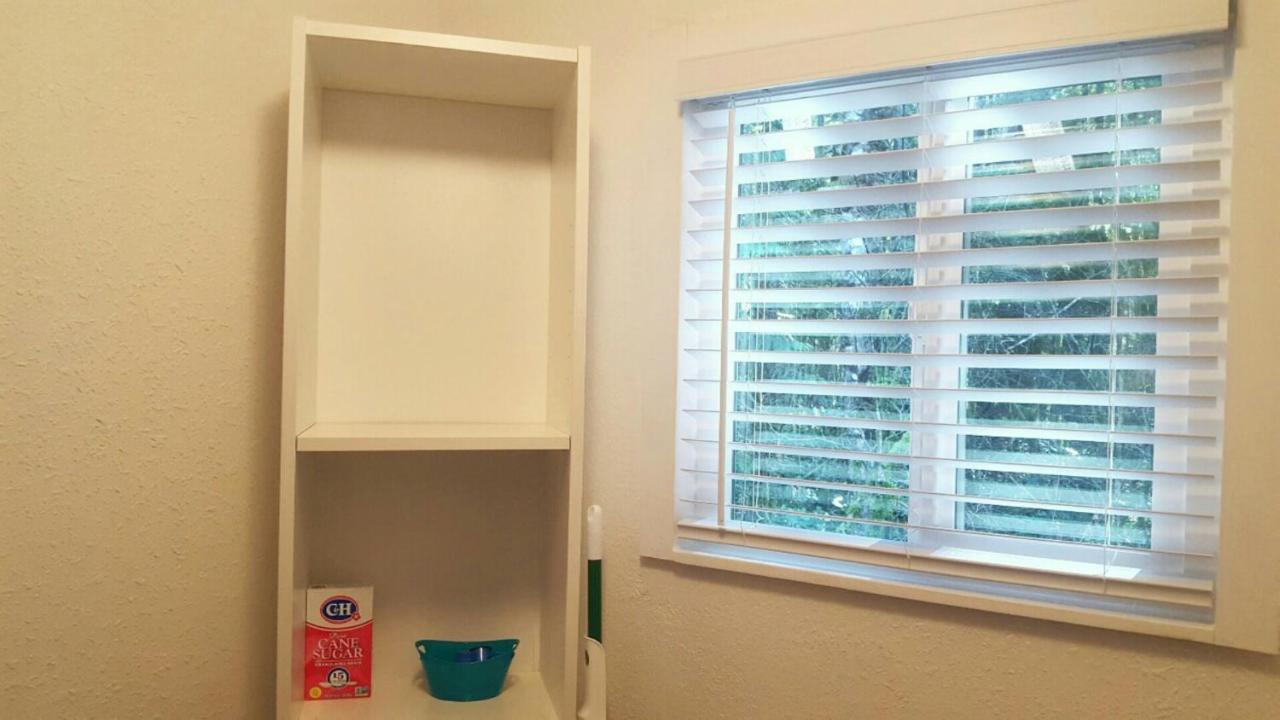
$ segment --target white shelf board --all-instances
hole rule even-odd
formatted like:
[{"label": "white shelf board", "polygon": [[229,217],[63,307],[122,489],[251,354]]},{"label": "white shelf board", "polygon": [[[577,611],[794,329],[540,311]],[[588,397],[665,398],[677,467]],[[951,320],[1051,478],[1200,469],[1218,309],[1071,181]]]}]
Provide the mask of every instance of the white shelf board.
[{"label": "white shelf board", "polygon": [[397,718],[418,718],[422,720],[558,720],[540,674],[535,672],[509,674],[506,688],[498,697],[490,700],[464,703],[442,701],[431,697],[421,685],[420,675],[417,683],[384,687],[375,675],[372,696],[366,699],[359,699],[303,702],[301,720],[385,720]]},{"label": "white shelf board", "polygon": [[311,66],[325,88],[540,108],[554,108],[575,76],[578,60],[578,49],[470,37],[304,20]]},{"label": "white shelf board", "polygon": [[569,449],[571,437],[565,432],[545,424],[486,423],[386,423],[378,422],[356,423],[318,422],[297,436],[298,452],[371,451],[486,450],[526,450]]}]

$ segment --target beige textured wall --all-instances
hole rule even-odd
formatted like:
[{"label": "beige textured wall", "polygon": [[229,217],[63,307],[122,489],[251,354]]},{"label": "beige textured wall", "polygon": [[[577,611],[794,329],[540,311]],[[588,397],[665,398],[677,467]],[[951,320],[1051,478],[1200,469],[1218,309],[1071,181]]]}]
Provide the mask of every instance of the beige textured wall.
[{"label": "beige textured wall", "polygon": [[[961,4],[945,0],[878,2],[723,0],[315,0],[310,2],[206,0],[0,0],[0,554],[0,718],[266,718],[271,704],[279,362],[288,37],[291,15],[562,44],[588,43],[595,47],[588,492],[609,510],[607,598],[612,710],[617,720],[708,718],[1274,718],[1280,705],[1280,661],[1272,657],[900,601],[742,576],[674,568],[637,558],[638,520],[619,517],[668,473],[673,362],[675,165],[674,62],[692,37],[721,50],[956,14]],[[1236,255],[1246,273],[1280,272],[1272,193],[1280,149],[1265,136],[1280,108],[1280,2],[1238,0],[1242,44],[1237,67]],[[1277,293],[1255,282],[1238,295],[1254,303],[1239,318],[1257,323]],[[980,12],[1059,0],[967,0],[963,11]],[[1253,332],[1247,352],[1274,350],[1276,332]],[[1280,537],[1260,538],[1259,559],[1278,557]],[[1258,388],[1259,405],[1275,407],[1275,387]],[[1240,429],[1260,443],[1273,423]]]}]

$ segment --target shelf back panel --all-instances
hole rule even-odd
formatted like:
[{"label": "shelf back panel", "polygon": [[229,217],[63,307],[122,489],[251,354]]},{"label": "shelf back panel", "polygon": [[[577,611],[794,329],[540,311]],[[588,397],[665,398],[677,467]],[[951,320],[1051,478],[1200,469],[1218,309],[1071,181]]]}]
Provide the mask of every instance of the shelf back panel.
[{"label": "shelf back panel", "polygon": [[549,288],[551,114],[547,110],[366,93],[326,90],[323,101],[316,409],[318,422],[541,422],[546,418]]},{"label": "shelf back panel", "polygon": [[[394,682],[413,682],[414,641],[421,639],[476,641],[513,637],[521,640],[513,672],[540,671],[543,624],[548,621],[543,578],[547,563],[564,566],[564,557],[548,560],[544,550],[551,543],[563,543],[564,527],[547,523],[546,454],[536,453],[322,453],[313,455],[314,474],[301,483],[312,509],[306,520],[308,584],[374,586],[374,663],[401,658],[406,669]],[[563,627],[563,609],[550,613],[550,620]]]}]

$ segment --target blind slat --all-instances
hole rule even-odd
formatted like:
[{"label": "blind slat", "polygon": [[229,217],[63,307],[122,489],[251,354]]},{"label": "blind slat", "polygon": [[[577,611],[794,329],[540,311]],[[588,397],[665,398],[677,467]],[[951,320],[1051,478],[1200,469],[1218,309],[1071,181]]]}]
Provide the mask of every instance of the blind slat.
[{"label": "blind slat", "polygon": [[[1179,86],[1164,86],[1107,95],[1081,95],[1064,99],[1028,103],[1012,108],[1000,107],[926,114],[913,114],[909,116],[771,133],[740,133],[735,142],[735,152],[810,151],[816,146],[863,142],[918,135],[923,133],[946,134],[1000,127],[1010,124],[1047,123],[1122,113],[1126,114],[1218,103],[1222,100],[1222,84],[1211,81]],[[696,139],[694,145],[701,156],[712,162],[719,162],[725,157],[726,141],[722,136]]]},{"label": "blind slat", "polygon": [[1212,507],[1163,509],[1158,507],[1134,508],[1105,504],[1089,504],[1062,502],[1046,499],[1031,500],[997,496],[989,494],[967,494],[958,490],[952,491],[929,489],[918,483],[914,486],[902,487],[889,487],[851,482],[835,482],[801,478],[785,478],[736,472],[729,477],[751,483],[757,482],[788,489],[812,489],[909,499],[913,496],[921,496],[956,502],[971,502],[1006,507],[1033,509],[1042,508],[1085,514],[1101,514],[1109,511],[1141,518],[1171,517],[1211,520],[1215,517]]},{"label": "blind slat", "polygon": [[[1217,180],[1221,175],[1219,159],[1066,170],[1015,175],[998,175],[960,179],[878,185],[839,190],[822,190],[754,195],[734,198],[734,209],[741,214],[844,208],[916,201],[933,201],[990,196],[1088,190],[1149,184],[1187,183]],[[701,217],[719,220],[723,215],[724,202],[721,194],[718,198],[698,200],[689,203]]]},{"label": "blind slat", "polygon": [[[1195,485],[1199,492],[1217,481],[1213,474],[1191,472],[1161,471],[1146,471],[1127,468],[1066,467],[1029,462],[1017,462],[958,458],[924,454],[911,456],[950,471],[957,468],[1016,474],[1029,473],[1052,476],[1066,474],[1085,478],[1089,477],[1125,481]],[[781,454],[831,460],[862,460],[900,462],[903,457],[834,448],[791,447],[761,443],[735,443],[735,448],[753,452]],[[692,458],[694,467],[686,468],[688,472],[716,472],[700,466],[711,456],[695,452]],[[692,438],[687,441],[699,448],[709,448],[715,444]]]},{"label": "blind slat", "polygon": [[[859,285],[846,287],[822,288],[730,289],[730,301],[745,303],[824,303],[848,301],[925,301],[948,300],[1079,298],[1164,294],[1195,294],[1218,293],[1219,277],[1162,277],[1129,279],[991,283],[944,285]],[[694,291],[721,294],[722,289],[694,289]]]},{"label": "blind slat", "polygon": [[[734,352],[735,360],[747,362],[843,364],[852,365],[910,365],[914,367],[962,368],[987,367],[1044,369],[1135,369],[1148,370],[1163,369],[1214,370],[1219,368],[1219,358],[1215,355],[1041,355],[1017,354],[872,353],[802,352],[739,350]],[[719,356],[719,348],[685,347],[683,351]],[[717,383],[719,378],[709,378]]]},{"label": "blind slat", "polygon": [[[889,530],[922,531],[950,534],[962,535],[971,540],[990,537],[994,543],[1004,539],[999,534],[980,531],[961,532],[952,528],[935,526],[909,522],[899,523],[873,518],[855,517],[782,509],[760,509],[750,505],[731,504],[729,509],[764,514],[772,514],[873,526]],[[1215,553],[1208,551],[1167,551],[1142,548],[1131,551],[1136,554],[1155,556],[1170,556],[1180,558],[1213,558]],[[1060,540],[1048,538],[1035,538],[1032,542],[1036,544],[1073,545],[1083,545],[1067,540]],[[714,504],[714,501],[697,498],[679,498],[681,502],[701,505]]]},{"label": "blind slat", "polygon": [[[921,101],[925,98],[956,98],[1015,92],[1109,80],[1118,76],[1137,77],[1156,75],[1177,77],[1221,73],[1225,65],[1221,46],[1208,46],[1165,53],[1111,57],[1078,62],[1055,62],[1001,71],[977,72],[962,69],[953,72],[924,73],[887,82],[879,86],[850,88],[838,87],[812,93],[775,91],[768,97],[756,98],[738,112],[751,112],[751,122],[829,114],[855,109],[874,108]],[[694,109],[693,118],[703,128],[723,128],[726,123],[726,110],[718,108],[708,110]]]},{"label": "blind slat", "polygon": [[[1074,334],[1119,333],[1213,333],[1218,331],[1220,317],[1216,316],[1083,318],[1062,317],[1028,318],[911,320],[817,320],[791,319],[746,321],[733,320],[729,323],[734,331],[743,333],[824,334],[942,334],[957,333],[980,334],[1032,334],[1051,333]],[[691,323],[720,323],[719,318],[686,318]]]},{"label": "blind slat", "polygon": [[[987,436],[1017,438],[1033,438],[1049,440],[1071,440],[1175,444],[1182,446],[1216,447],[1216,436],[1209,434],[1142,432],[1128,432],[1103,429],[1091,430],[1026,425],[971,423],[948,423],[917,420],[907,421],[742,411],[727,412],[727,418],[737,421],[803,426],[807,429],[826,428],[858,428],[903,431],[917,428],[955,434],[977,434]],[[717,410],[698,410],[699,413],[719,414]]]},{"label": "blind slat", "polygon": [[[1220,215],[1220,202],[1216,199],[1203,200],[1179,200],[1002,211],[943,215],[928,217],[863,220],[859,221],[743,227],[733,228],[734,243],[782,242],[855,237],[878,237],[899,235],[1005,231],[1125,223],[1216,220]],[[687,231],[698,241],[723,238],[723,228],[713,227]]]},{"label": "blind slat", "polygon": [[[1025,247],[1000,247],[976,249],[938,249],[912,253],[882,253],[870,254],[766,257],[733,260],[734,272],[758,273],[877,270],[881,269],[997,265],[1030,265],[1107,260],[1212,257],[1220,255],[1220,242],[1218,237],[1192,237],[1188,238],[1111,243],[1099,242]],[[721,257],[700,258],[686,258],[691,263],[704,264],[718,271],[722,261]]]},{"label": "blind slat", "polygon": [[[943,168],[970,165],[1178,146],[1217,143],[1222,137],[1222,120],[1206,119],[1161,125],[1130,127],[1115,131],[1094,131],[1041,135],[1031,137],[955,144],[926,149],[889,150],[811,159],[740,165],[741,181],[755,183],[789,181],[905,170],[926,166]],[[694,169],[690,172],[700,185],[715,187],[724,185],[725,163],[721,160]]]},{"label": "blind slat", "polygon": [[[1016,402],[1046,404],[1074,404],[1125,407],[1166,407],[1210,409],[1216,407],[1218,398],[1213,395],[1189,395],[1058,390],[1020,390],[908,386],[900,387],[873,385],[805,382],[730,381],[731,387],[746,391],[786,393],[808,388],[832,395],[851,397],[911,398],[946,399],[951,398],[991,402]],[[705,380],[714,383],[720,380]]]}]

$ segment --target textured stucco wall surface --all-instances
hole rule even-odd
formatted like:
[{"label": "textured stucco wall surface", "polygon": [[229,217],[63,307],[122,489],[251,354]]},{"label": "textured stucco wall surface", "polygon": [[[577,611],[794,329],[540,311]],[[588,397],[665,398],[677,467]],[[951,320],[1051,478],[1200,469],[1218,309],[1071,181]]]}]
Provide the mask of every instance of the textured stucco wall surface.
[{"label": "textured stucco wall surface", "polygon": [[[830,34],[834,15],[841,29],[913,22],[957,12],[947,0],[910,0],[900,3],[734,0],[362,0],[83,0],[0,0],[0,511],[0,718],[267,718],[271,708],[285,137],[290,21],[294,16],[595,47],[587,477],[590,498],[609,510],[607,597],[611,709],[616,720],[872,718],[1024,719],[1031,718],[1274,718],[1280,715],[1280,662],[1277,658],[642,561],[637,550],[641,519],[621,516],[669,474],[675,290],[673,238],[666,232],[679,192],[668,172],[676,156],[673,62],[696,40],[718,51]],[[1265,140],[1280,107],[1280,2],[1238,0],[1241,50],[1236,69],[1237,139],[1254,182],[1236,184],[1235,225],[1252,243],[1239,249],[1251,268],[1278,266],[1270,169],[1280,166],[1280,149]],[[977,12],[1052,0],[971,0],[965,6]],[[1260,537],[1259,561],[1275,563],[1280,543]]]}]

